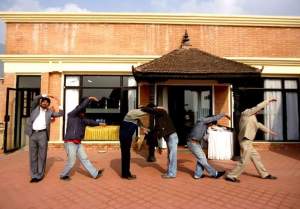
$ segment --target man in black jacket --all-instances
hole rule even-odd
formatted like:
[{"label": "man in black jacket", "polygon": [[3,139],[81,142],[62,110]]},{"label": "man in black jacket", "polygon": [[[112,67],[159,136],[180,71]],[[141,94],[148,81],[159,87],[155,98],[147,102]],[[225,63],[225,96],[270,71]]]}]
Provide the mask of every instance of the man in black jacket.
[{"label": "man in black jacket", "polygon": [[84,118],[85,114],[85,110],[88,105],[90,101],[98,101],[96,97],[88,97],[83,99],[77,107],[72,111],[68,113],[67,126],[66,132],[64,138],[64,144],[68,159],[64,169],[60,175],[60,179],[65,180],[70,180],[70,177],[69,177],[71,170],[75,164],[76,160],[76,156],[77,154],[81,162],[85,169],[89,172],[92,177],[96,179],[102,175],[103,170],[97,170],[92,164],[89,160],[84,148],[81,143],[81,140],[84,138],[85,128],[86,125],[92,126],[96,126],[101,125],[93,120]]},{"label": "man in black jacket", "polygon": [[[167,172],[161,176],[163,177],[161,178],[170,179],[175,178],[177,173],[177,147],[179,139],[175,128],[173,124],[172,120],[166,110],[162,107],[151,107],[150,103],[147,107],[142,108],[143,111],[148,113],[154,115],[155,120],[154,133],[156,139],[160,139],[164,138],[166,140],[168,151],[168,165]],[[161,148],[159,148],[159,153],[161,153]]]}]

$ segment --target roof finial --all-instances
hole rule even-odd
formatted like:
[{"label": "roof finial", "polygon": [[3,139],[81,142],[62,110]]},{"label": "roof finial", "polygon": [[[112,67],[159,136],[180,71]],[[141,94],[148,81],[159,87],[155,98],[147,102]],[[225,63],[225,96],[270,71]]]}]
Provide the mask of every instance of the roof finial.
[{"label": "roof finial", "polygon": [[181,47],[181,48],[185,48],[186,49],[190,47],[191,46],[189,37],[186,29],[185,32],[185,33],[182,40]]}]

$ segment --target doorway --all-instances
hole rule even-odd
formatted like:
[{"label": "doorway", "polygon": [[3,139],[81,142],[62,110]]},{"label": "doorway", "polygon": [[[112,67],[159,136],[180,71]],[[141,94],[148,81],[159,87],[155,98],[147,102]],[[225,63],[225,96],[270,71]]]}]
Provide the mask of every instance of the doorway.
[{"label": "doorway", "polygon": [[197,86],[193,87],[187,86],[179,86],[181,87],[175,86],[177,87],[168,87],[168,107],[170,116],[173,122],[177,132],[179,139],[179,145],[186,145],[187,137],[194,125],[198,118],[202,117],[206,117],[212,114],[212,88],[208,86]]},{"label": "doorway", "polygon": [[34,97],[35,96],[40,94],[40,76],[19,76],[17,79],[17,88],[7,88],[6,107],[5,117],[4,144],[4,152],[11,152],[19,149],[23,147],[28,144],[28,137],[25,133],[26,123],[27,119],[30,117],[32,102]]}]

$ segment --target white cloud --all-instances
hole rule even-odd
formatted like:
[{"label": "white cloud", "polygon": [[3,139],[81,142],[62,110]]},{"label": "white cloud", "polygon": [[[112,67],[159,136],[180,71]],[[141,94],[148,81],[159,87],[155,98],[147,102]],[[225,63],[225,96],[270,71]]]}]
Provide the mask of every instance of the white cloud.
[{"label": "white cloud", "polygon": [[21,0],[14,0],[10,2],[12,4],[5,10],[10,11],[40,11],[41,9],[41,7],[39,1],[35,0],[25,0],[27,1]]},{"label": "white cloud", "polygon": [[45,11],[46,12],[50,11],[54,12],[88,12],[90,11],[85,8],[80,8],[77,4],[73,3],[67,3],[61,7],[49,7],[43,8],[41,5],[39,0],[5,0],[5,5],[0,6],[1,10],[6,11],[21,11],[26,12],[37,11],[41,12]]},{"label": "white cloud", "polygon": [[207,13],[231,15],[284,15],[289,15],[300,16],[300,0],[270,0],[266,1],[260,0],[200,0],[184,0],[186,1],[178,0],[151,0],[150,4],[151,4],[153,11],[166,12],[203,13]]},{"label": "white cloud", "polygon": [[90,12],[90,11],[84,8],[80,8],[77,4],[72,3],[69,3],[65,4],[62,8],[60,7],[50,7],[45,9],[45,11],[50,12]]},{"label": "white cloud", "polygon": [[239,1],[237,0],[217,0],[207,1],[191,0],[187,0],[179,6],[179,11],[184,12],[194,12],[209,13],[228,14],[239,14],[243,13],[243,8],[239,6]]},{"label": "white cloud", "polygon": [[[66,3],[64,6],[60,7],[52,7],[42,8],[38,0],[6,0],[5,5],[2,4],[0,7],[1,10],[6,11],[12,11],[33,12],[44,12],[42,11],[49,12],[88,12],[90,11],[84,8],[80,8],[77,4],[71,3]],[[4,25],[0,20],[0,43],[4,43]]]}]

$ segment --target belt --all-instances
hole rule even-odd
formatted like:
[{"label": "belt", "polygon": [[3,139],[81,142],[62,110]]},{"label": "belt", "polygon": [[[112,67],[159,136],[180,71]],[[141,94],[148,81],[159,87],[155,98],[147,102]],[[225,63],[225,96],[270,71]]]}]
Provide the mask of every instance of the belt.
[{"label": "belt", "polygon": [[33,130],[34,133],[42,132],[47,130],[48,129],[44,129],[40,130]]},{"label": "belt", "polygon": [[189,138],[188,140],[192,143],[200,143],[200,141],[195,139]]}]

